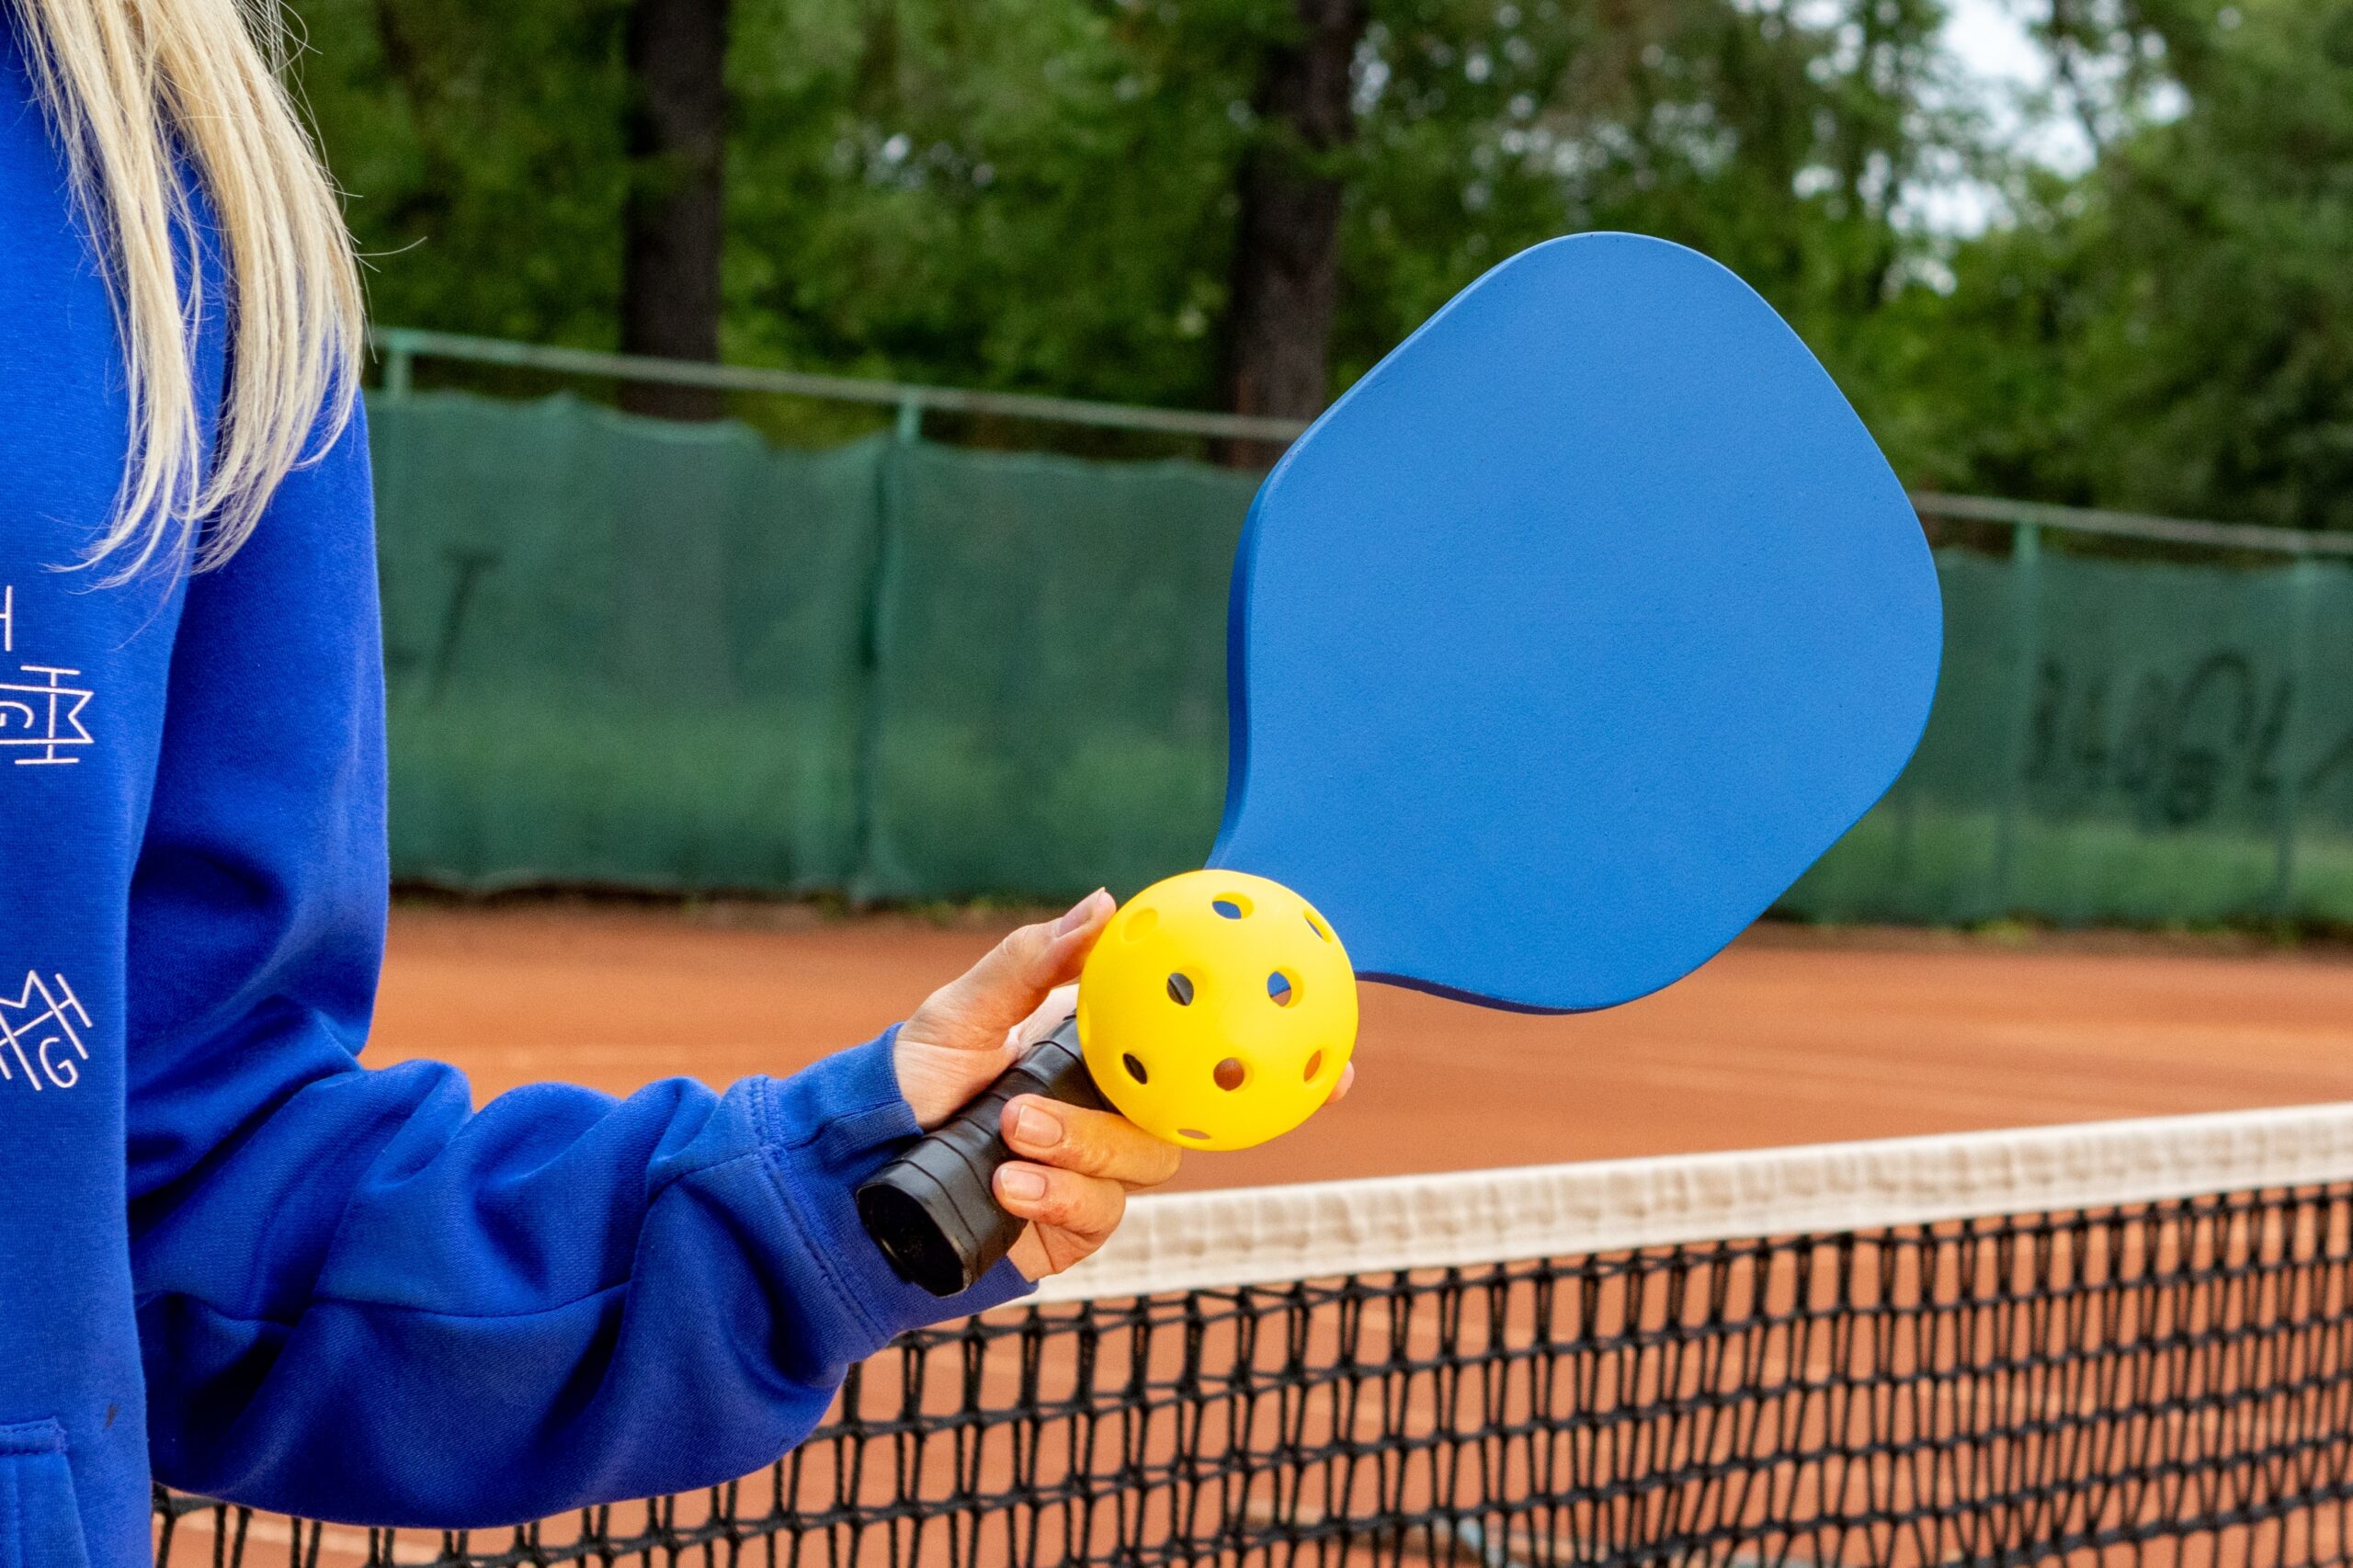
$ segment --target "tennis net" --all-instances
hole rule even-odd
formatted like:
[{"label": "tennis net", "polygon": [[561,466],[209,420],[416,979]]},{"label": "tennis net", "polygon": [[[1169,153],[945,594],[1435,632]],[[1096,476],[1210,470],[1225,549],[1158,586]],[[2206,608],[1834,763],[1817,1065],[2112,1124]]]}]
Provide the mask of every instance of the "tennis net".
[{"label": "tennis net", "polygon": [[820,1430],[768,1472],[712,1491],[463,1536],[321,1527],[159,1494],[157,1551],[164,1566],[676,1562],[859,1565],[1454,1562],[1493,1568],[1574,1563],[2345,1562],[2353,1532],[2353,1105],[1782,1150],[1177,1196],[1139,1201],[1115,1245],[1025,1305],[909,1336],[855,1371]]}]

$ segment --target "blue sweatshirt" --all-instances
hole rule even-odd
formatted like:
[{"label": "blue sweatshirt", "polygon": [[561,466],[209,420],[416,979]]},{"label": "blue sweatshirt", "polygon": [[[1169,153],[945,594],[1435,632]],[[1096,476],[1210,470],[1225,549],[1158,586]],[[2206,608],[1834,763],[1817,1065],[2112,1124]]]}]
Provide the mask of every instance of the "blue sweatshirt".
[{"label": "blue sweatshirt", "polygon": [[[850,1190],[916,1131],[882,1038],[784,1080],[747,1079],[721,1095],[686,1079],[655,1084],[624,1101],[555,1084],[520,1089],[474,1111],[462,1076],[435,1063],[361,1066],[387,910],[380,645],[365,432],[359,425],[280,488],[252,542],[220,572],[105,587],[70,564],[110,513],[128,447],[119,341],[97,261],[69,204],[58,148],[30,99],[17,43],[0,20],[0,1568],[131,1568],[149,1556],[149,1480],[331,1521],[459,1527],[517,1521],[582,1504],[715,1483],[769,1463],[815,1424],[846,1368],[908,1327],[1008,1299],[1022,1284],[1005,1265],[969,1297],[943,1304],[898,1281],[856,1224]],[[199,387],[217,404],[223,360],[214,308],[197,344]],[[220,300],[217,258],[206,253],[209,300]]]}]

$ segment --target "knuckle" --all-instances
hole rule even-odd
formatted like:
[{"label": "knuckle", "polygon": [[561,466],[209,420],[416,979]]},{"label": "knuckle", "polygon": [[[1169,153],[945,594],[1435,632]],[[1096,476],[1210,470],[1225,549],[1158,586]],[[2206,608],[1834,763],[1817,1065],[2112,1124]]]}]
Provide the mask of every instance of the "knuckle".
[{"label": "knuckle", "polygon": [[1083,1190],[1074,1195],[1070,1217],[1063,1221],[1064,1228],[1089,1241],[1091,1250],[1108,1237],[1123,1219],[1126,1196],[1124,1189],[1115,1183],[1089,1179],[1083,1182]]},{"label": "knuckle", "polygon": [[1156,1186],[1175,1176],[1182,1160],[1182,1150],[1123,1120],[1112,1118],[1112,1126],[1106,1130],[1106,1150],[1101,1173],[1134,1186]]},{"label": "knuckle", "polygon": [[1074,1233],[1064,1233],[1065,1241],[1058,1250],[1055,1272],[1064,1272],[1097,1254],[1108,1240],[1108,1235],[1083,1235]]},{"label": "knuckle", "polygon": [[1124,1198],[1118,1186],[1064,1170],[1048,1172],[1045,1192],[1026,1206],[1028,1215],[1040,1229],[1065,1237],[1090,1236],[1107,1233],[1118,1222],[1119,1211],[1114,1207],[1106,1218],[1107,1192]]},{"label": "knuckle", "polygon": [[901,1026],[900,1039],[914,1043],[957,1043],[969,1030],[967,1018],[969,1008],[960,983],[953,983],[932,993]]},{"label": "knuckle", "polygon": [[1038,1219],[1065,1232],[1090,1233],[1094,1227],[1094,1207],[1097,1203],[1092,1178],[1064,1170],[1048,1180],[1045,1188],[1045,1207],[1038,1210]]},{"label": "knuckle", "polygon": [[1118,1175],[1124,1161],[1124,1151],[1129,1139],[1141,1135],[1134,1127],[1114,1113],[1100,1111],[1077,1111],[1068,1118],[1063,1146],[1065,1155],[1059,1163],[1090,1177],[1107,1177]]}]

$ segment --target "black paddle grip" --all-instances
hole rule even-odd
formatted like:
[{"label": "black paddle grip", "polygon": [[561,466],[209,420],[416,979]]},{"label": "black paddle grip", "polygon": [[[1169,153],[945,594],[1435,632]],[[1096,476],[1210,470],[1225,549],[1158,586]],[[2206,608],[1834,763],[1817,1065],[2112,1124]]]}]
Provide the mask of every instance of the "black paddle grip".
[{"label": "black paddle grip", "polygon": [[1085,1064],[1074,1019],[1068,1021],[954,1116],[860,1187],[855,1196],[863,1225],[901,1278],[941,1298],[970,1289],[1010,1250],[1027,1222],[998,1207],[992,1182],[997,1167],[1014,1157],[999,1131],[1005,1105],[1017,1096],[1029,1093],[1086,1108],[1109,1109]]}]

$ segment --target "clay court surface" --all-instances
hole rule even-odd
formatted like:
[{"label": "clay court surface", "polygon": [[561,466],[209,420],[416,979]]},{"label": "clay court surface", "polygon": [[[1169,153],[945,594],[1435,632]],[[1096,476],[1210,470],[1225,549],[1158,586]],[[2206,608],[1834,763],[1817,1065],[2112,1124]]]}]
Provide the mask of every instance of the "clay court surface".
[{"label": "clay court surface", "polygon": [[[1185,1185],[1242,1184],[1786,1143],[2353,1098],[2353,948],[2267,949],[2255,944],[2122,937],[2040,938],[2025,946],[1918,932],[1829,933],[1767,926],[1669,992],[1606,1015],[1556,1019],[1506,1016],[1370,986],[1357,1094],[1292,1135],[1256,1151],[1191,1157]],[[552,1076],[622,1093],[667,1074],[722,1082],[750,1072],[781,1073],[880,1029],[981,952],[1011,919],[827,918],[805,908],[406,905],[396,912],[373,1061],[429,1053],[466,1067],[480,1096]],[[1962,1420],[1943,1434],[1948,1482],[2044,1487],[2109,1525],[2207,1505],[2206,1493],[2065,1486],[2070,1465],[2143,1456],[2147,1437],[2082,1439],[2067,1421],[2016,1423],[2012,1400],[2043,1397],[1984,1372],[1957,1375],[1958,1403],[1900,1406]],[[1008,1530],[1070,1528],[1056,1505],[1026,1513],[1010,1483],[1015,1424],[998,1419],[979,1449],[932,1441],[914,1460],[887,1423],[811,1445],[790,1496],[805,1510],[831,1507],[838,1485],[879,1504],[919,1472],[926,1497],[980,1494],[977,1562],[1009,1561]],[[1682,1358],[1727,1387],[1782,1388],[1792,1340],[1735,1324],[1718,1355]],[[1735,1506],[1699,1483],[1663,1494],[1625,1486],[1575,1528],[1647,1530],[1683,1506]],[[1834,1474],[1783,1457],[1766,1466],[1773,1489],[1738,1490],[1750,1524],[1813,1509]],[[1407,1390],[1419,1424],[1437,1383],[1374,1380],[1384,1398],[1355,1400],[1351,1378],[1327,1378],[1301,1409],[1318,1421],[1372,1419]],[[1380,1470],[1400,1506],[1425,1506],[1441,1443]],[[1020,1341],[999,1338],[988,1349],[986,1393],[1002,1417],[1026,1373]],[[2265,1356],[2201,1355],[2196,1367],[2313,1370],[2329,1353],[2310,1348]],[[372,1548],[364,1532],[331,1528],[313,1543],[321,1568],[357,1568]],[[213,1562],[213,1516],[199,1511],[180,1525],[173,1568]],[[1531,1362],[1506,1356],[1465,1363],[1523,1405]],[[1631,1476],[1673,1448],[1627,1437],[1622,1453],[1590,1437],[1562,1451],[1620,1456]],[[253,1520],[246,1562],[278,1562],[294,1538],[283,1519]],[[1809,1357],[1851,1353],[1870,1373],[1881,1337],[1806,1338]],[[1157,1458],[1180,1432],[1166,1381],[1145,1454]],[[868,1416],[897,1408],[896,1360],[877,1361]],[[1705,1427],[1710,1444],[1776,1440],[1769,1424]],[[429,1562],[439,1538],[418,1531],[390,1550],[402,1563]],[[951,1507],[939,1503],[916,1561],[940,1557]],[[1281,1491],[1260,1468],[1252,1506],[1326,1494]],[[2334,1531],[2335,1513],[2290,1509],[2290,1530]],[[1116,1398],[1101,1404],[1115,1458],[1130,1443]],[[1411,1342],[1427,1354],[1441,1319],[1425,1299]],[[1061,1388],[1073,1340],[1047,1346],[1047,1386]],[[1463,1384],[1449,1408],[1475,1418],[1488,1394]],[[1165,1511],[1183,1488],[1161,1474],[1149,1507]],[[1543,1385],[1590,1400],[1595,1387],[1564,1373]],[[2145,1403],[2177,1395],[2163,1380],[2128,1385]],[[693,1526],[710,1500],[697,1494],[668,1522]],[[634,1509],[611,1519],[620,1539],[646,1528]],[[1467,1299],[1526,1314],[1529,1296]],[[1116,1329],[1102,1376],[1126,1376]],[[1069,1460],[1069,1432],[1032,1441]],[[2009,1525],[2057,1528],[2040,1514],[2010,1512]],[[767,1506],[765,1479],[744,1494],[751,1513]],[[1363,1341],[1377,1362],[1388,1330],[1374,1327]],[[577,1523],[556,1522],[548,1541],[574,1540]],[[498,1551],[500,1532],[482,1532],[474,1549]],[[1881,1401],[1841,1405],[1858,1422]],[[1211,1335],[1208,1366],[1233,1346]],[[2232,1420],[2200,1431],[2266,1431]],[[2321,1301],[2318,1284],[2277,1299]],[[935,1392],[963,1386],[943,1369]]]},{"label": "clay court surface", "polygon": [[[1782,1144],[2353,1098],[2353,948],[2268,949],[2250,942],[2118,937],[2037,937],[2019,945],[1928,932],[1820,932],[1764,926],[1670,991],[1607,1014],[1546,1018],[1500,1014],[1368,985],[1357,1094],[1297,1133],[1256,1151],[1193,1157],[1181,1185],[1221,1186]],[[396,911],[372,1062],[431,1055],[464,1067],[480,1099],[523,1083],[555,1077],[623,1094],[659,1076],[688,1074],[719,1085],[748,1073],[781,1074],[879,1031],[976,957],[1014,917],[830,916],[801,907],[535,904],[474,907],[406,904]]]}]

